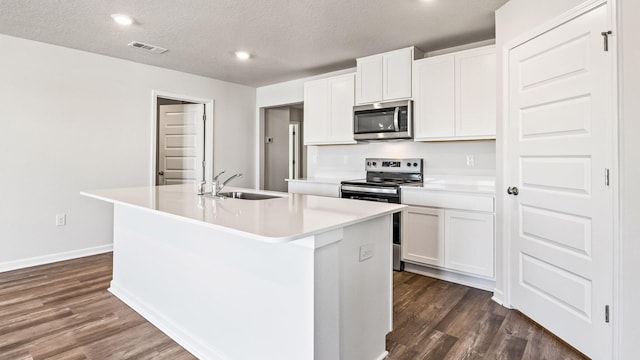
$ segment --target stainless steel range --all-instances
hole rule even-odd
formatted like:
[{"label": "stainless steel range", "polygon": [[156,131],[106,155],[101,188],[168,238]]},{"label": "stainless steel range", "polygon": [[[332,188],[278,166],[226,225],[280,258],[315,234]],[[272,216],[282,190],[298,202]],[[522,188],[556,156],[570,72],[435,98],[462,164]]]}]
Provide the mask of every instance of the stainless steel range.
[{"label": "stainless steel range", "polygon": [[[423,160],[414,158],[408,159],[368,158],[365,161],[366,178],[341,182],[341,197],[362,200],[395,203],[400,203],[400,196],[401,186],[422,186],[423,180]],[[395,213],[393,221],[393,270],[402,271],[404,267],[404,263],[400,261],[401,247],[401,217],[400,213]]]}]

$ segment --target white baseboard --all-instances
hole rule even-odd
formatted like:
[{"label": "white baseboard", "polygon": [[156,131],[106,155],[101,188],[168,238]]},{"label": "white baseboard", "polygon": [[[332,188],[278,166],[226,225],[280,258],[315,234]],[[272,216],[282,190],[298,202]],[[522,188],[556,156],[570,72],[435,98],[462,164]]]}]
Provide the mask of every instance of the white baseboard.
[{"label": "white baseboard", "polygon": [[62,261],[78,258],[109,252],[113,250],[113,244],[108,244],[99,246],[88,248],[52,254],[16,260],[0,263],[0,273],[8,271],[31,267],[41,265]]},{"label": "white baseboard", "polygon": [[495,281],[449,271],[405,262],[405,271],[410,272],[443,280],[492,292],[495,292]]},{"label": "white baseboard", "polygon": [[504,296],[502,291],[494,288],[492,300],[498,304],[502,306],[506,307],[504,304]]},{"label": "white baseboard", "polygon": [[209,346],[201,342],[189,333],[169,319],[135,295],[112,281],[108,292],[110,292],[172,339],[193,355],[199,359],[210,360],[222,360],[225,359]]}]

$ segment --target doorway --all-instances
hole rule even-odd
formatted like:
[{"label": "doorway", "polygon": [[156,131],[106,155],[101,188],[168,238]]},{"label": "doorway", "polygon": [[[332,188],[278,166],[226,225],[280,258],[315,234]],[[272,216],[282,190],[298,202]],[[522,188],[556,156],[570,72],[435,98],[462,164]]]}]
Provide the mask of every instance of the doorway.
[{"label": "doorway", "polygon": [[213,164],[213,100],[201,99],[185,96],[153,92],[153,128],[152,169],[151,184],[158,186],[199,182],[211,179]]},{"label": "doorway", "polygon": [[298,179],[306,176],[306,149],[302,141],[304,129],[303,103],[261,109],[261,139],[261,169],[260,188],[266,190],[288,192],[287,179]]}]

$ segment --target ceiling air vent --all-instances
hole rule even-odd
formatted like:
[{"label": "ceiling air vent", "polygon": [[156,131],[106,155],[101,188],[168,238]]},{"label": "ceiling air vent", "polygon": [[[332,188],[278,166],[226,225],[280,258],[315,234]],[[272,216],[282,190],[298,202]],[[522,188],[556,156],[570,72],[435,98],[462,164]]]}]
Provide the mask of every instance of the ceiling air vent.
[{"label": "ceiling air vent", "polygon": [[128,46],[138,48],[158,54],[161,54],[167,51],[167,49],[160,47],[152,45],[134,41],[130,43],[129,42]]}]

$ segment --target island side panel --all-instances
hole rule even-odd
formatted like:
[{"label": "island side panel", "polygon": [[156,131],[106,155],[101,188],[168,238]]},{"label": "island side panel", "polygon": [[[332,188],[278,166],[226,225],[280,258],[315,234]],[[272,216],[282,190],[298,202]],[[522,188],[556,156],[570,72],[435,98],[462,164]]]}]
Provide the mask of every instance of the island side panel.
[{"label": "island side panel", "polygon": [[[344,228],[344,239],[340,242],[341,250],[341,330],[342,344],[341,351],[341,359],[381,360],[385,358],[388,353],[386,349],[386,336],[392,329],[392,231],[393,219],[391,214],[381,216],[365,222],[355,224]],[[372,257],[361,260],[362,256],[367,257],[363,252],[368,252]]]},{"label": "island side panel", "polygon": [[183,346],[201,359],[314,359],[314,249],[288,244],[273,244],[245,238],[148,211],[127,206],[114,204],[114,274],[110,291]]}]

